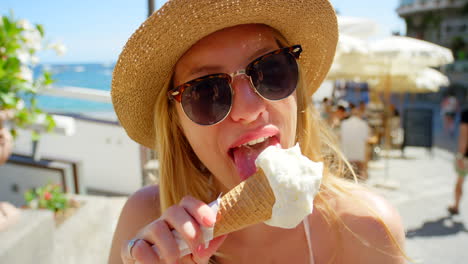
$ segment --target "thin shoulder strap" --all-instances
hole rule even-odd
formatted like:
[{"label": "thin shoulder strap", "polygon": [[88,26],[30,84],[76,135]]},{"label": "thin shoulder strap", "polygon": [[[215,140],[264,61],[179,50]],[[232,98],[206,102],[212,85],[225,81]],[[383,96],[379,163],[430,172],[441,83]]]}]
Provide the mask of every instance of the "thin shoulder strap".
[{"label": "thin shoulder strap", "polygon": [[314,257],[312,247],[310,232],[308,217],[306,217],[303,222],[306,236],[306,239],[308,244],[310,260],[310,264],[314,264]]}]

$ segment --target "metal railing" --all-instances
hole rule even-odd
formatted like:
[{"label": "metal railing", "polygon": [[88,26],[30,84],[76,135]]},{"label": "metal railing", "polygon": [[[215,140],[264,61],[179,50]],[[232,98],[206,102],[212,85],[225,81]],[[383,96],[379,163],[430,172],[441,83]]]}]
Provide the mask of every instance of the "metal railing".
[{"label": "metal railing", "polygon": [[97,102],[106,103],[112,103],[110,93],[109,91],[99,90],[88,88],[68,86],[64,87],[53,87],[49,89],[40,92],[42,95],[46,95],[62,97],[76,99],[80,99]]},{"label": "metal railing", "polygon": [[466,0],[401,0],[398,9],[397,7],[397,12],[400,16],[409,15],[409,14],[423,12],[435,10],[449,8],[462,8],[468,1]]}]

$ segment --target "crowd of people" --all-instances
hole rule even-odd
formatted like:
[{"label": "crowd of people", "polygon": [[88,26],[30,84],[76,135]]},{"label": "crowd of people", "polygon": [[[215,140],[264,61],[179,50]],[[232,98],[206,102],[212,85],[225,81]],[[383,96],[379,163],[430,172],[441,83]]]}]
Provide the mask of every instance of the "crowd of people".
[{"label": "crowd of people", "polygon": [[389,114],[385,114],[385,106],[376,99],[367,103],[361,100],[358,105],[341,100],[334,102],[328,98],[324,98],[319,108],[321,116],[324,122],[329,125],[334,133],[344,155],[353,167],[355,173],[359,180],[368,180],[367,165],[368,161],[374,157],[374,153],[385,143],[385,124],[388,124],[388,137],[389,147],[401,145],[402,141],[402,129],[400,123],[400,116],[394,105],[390,105],[387,110]]}]

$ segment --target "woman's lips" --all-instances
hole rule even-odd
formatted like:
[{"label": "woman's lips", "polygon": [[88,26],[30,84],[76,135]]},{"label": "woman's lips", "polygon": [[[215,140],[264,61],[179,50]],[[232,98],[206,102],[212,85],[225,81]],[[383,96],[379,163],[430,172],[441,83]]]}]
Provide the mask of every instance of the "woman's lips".
[{"label": "woman's lips", "polygon": [[280,146],[278,137],[274,136],[268,138],[263,142],[250,146],[241,145],[241,146],[231,149],[230,149],[229,153],[234,163],[241,181],[245,180],[256,172],[257,170],[255,163],[255,161],[259,154],[265,149],[270,146]]},{"label": "woman's lips", "polygon": [[243,134],[236,140],[229,147],[228,151],[234,148],[238,147],[251,141],[254,140],[265,137],[272,137],[274,136],[279,137],[279,129],[276,127],[272,125],[268,125],[247,132]]}]

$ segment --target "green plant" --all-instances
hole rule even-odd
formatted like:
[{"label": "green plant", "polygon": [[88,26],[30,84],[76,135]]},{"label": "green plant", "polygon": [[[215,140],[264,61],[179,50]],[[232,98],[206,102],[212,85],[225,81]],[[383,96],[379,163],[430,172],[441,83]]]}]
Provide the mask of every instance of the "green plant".
[{"label": "green plant", "polygon": [[[51,73],[47,71],[34,74],[33,68],[39,63],[37,52],[48,49],[55,49],[59,55],[65,52],[63,45],[55,43],[49,44],[44,41],[44,29],[40,24],[33,25],[26,19],[16,20],[11,13],[10,16],[2,16],[0,22],[0,110],[13,110],[14,114],[13,121],[14,127],[25,128],[36,122],[42,122],[49,132],[54,128],[55,124],[53,118],[38,107],[36,97],[39,91],[51,85],[53,81]],[[38,139],[38,134],[33,132],[33,139]],[[12,129],[12,134],[16,136],[16,129]]]},{"label": "green plant", "polygon": [[53,184],[49,183],[47,185],[29,190],[24,193],[24,198],[27,204],[27,207],[34,209],[48,209],[54,212],[59,212],[64,210],[70,207],[72,201],[70,200],[62,190],[61,186],[57,184]]}]

